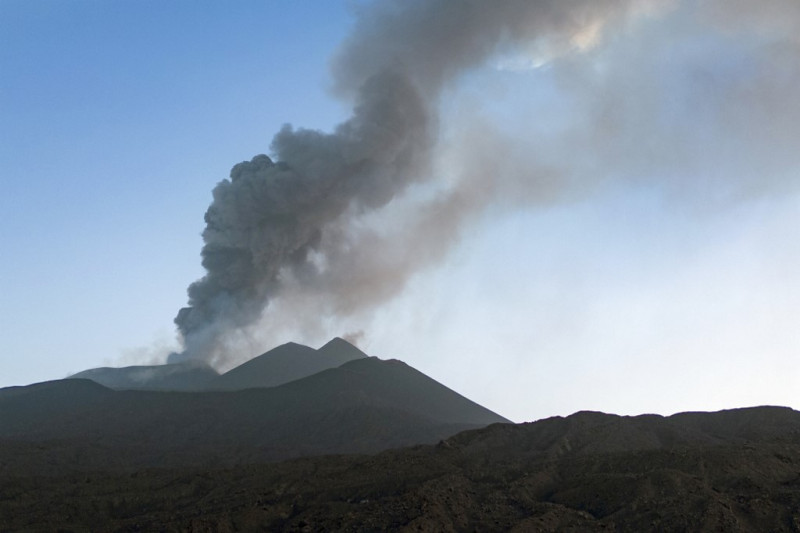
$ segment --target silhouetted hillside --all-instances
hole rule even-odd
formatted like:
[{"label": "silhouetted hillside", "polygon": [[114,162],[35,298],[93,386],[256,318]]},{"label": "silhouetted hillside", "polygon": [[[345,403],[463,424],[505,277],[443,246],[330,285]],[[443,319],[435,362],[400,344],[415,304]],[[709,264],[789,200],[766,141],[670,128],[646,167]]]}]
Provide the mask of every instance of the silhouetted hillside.
[{"label": "silhouetted hillside", "polygon": [[[787,408],[763,407],[717,412],[625,417],[587,411],[516,426],[458,394],[402,362],[369,357],[339,338],[317,350],[294,344],[283,345],[236,369],[228,384],[244,390],[194,392],[115,390],[86,379],[70,379],[0,390],[0,531],[98,530],[443,531],[800,531],[800,413]],[[322,366],[331,367],[272,387],[263,386]]]},{"label": "silhouetted hillside", "polygon": [[366,404],[383,402],[411,413],[415,413],[436,421],[481,426],[501,422],[506,423],[510,421],[460,395],[399,360],[386,360],[371,357],[351,361],[337,368],[324,371],[305,379],[286,384],[284,390],[293,390],[298,397],[311,397],[318,394],[331,399],[346,395]]},{"label": "silhouetted hillside", "polygon": [[372,456],[313,457],[267,465],[242,465],[232,468],[196,468],[140,471],[135,474],[88,473],[47,477],[0,474],[0,514],[7,529],[181,530],[352,531],[681,531],[794,532],[800,530],[800,413],[784,408],[762,407],[712,413],[687,413],[666,417],[654,416],[624,417],[587,412],[520,425],[500,424],[461,433],[434,445],[392,450]]},{"label": "silhouetted hillside", "polygon": [[0,439],[16,442],[35,442],[37,452],[14,458],[12,449],[5,469],[49,473],[60,469],[81,470],[203,464],[236,464],[249,461],[274,461],[293,457],[338,453],[372,453],[389,448],[434,442],[464,429],[507,421],[400,362],[365,358],[277,387],[225,392],[193,392],[113,391],[86,380],[65,380],[0,391]]}]

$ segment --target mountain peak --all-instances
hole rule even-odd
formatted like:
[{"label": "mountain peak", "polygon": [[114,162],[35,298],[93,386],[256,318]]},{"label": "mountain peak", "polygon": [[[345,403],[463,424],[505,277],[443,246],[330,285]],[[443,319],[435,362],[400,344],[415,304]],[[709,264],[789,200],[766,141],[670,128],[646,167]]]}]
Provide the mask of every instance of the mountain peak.
[{"label": "mountain peak", "polygon": [[275,349],[283,349],[288,348],[304,350],[308,348],[308,347],[302,344],[293,341],[289,341],[276,347]]},{"label": "mountain peak", "polygon": [[335,337],[316,351],[326,358],[338,363],[336,366],[355,359],[361,359],[369,356],[357,347],[349,342],[339,337]]},{"label": "mountain peak", "polygon": [[350,346],[355,347],[355,344],[352,343],[340,337],[336,336],[335,336],[322,347],[324,348],[325,346],[332,345],[337,345],[337,344]]}]

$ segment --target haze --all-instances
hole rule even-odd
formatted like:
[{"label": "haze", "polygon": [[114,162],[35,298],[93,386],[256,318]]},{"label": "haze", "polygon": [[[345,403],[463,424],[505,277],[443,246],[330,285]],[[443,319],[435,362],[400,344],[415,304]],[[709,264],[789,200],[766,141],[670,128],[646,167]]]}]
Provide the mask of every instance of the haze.
[{"label": "haze", "polygon": [[[392,178],[390,200],[357,199],[352,216],[324,227],[318,271],[308,284],[299,269],[283,279],[268,307],[224,327],[209,348],[195,350],[224,369],[288,340],[319,346],[335,335],[346,335],[371,355],[397,357],[501,415],[519,421],[589,409],[625,414],[719,409],[761,404],[798,405],[800,336],[800,190],[800,103],[795,95],[800,75],[800,5],[791,0],[579,2],[567,9],[555,2],[476,4],[475,35],[462,22],[442,33],[436,21],[458,20],[449,2],[248,2],[199,8],[193,3],[6,2],[0,4],[0,72],[0,153],[3,258],[0,268],[0,387],[53,379],[94,366],[156,362],[184,349],[171,321],[187,301],[186,287],[205,274],[198,256],[210,192],[235,164],[276,148],[270,143],[283,124],[329,132],[349,119],[361,75],[391,56],[403,59],[431,117],[422,164],[402,168],[403,186]],[[492,45],[475,48],[478,38],[518,9],[532,18]]]}]

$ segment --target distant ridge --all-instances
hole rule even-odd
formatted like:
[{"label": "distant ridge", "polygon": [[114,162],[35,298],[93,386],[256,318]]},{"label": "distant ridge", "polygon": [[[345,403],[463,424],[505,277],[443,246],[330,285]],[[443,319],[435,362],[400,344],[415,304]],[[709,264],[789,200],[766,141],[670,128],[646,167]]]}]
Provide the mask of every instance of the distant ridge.
[{"label": "distant ridge", "polygon": [[175,391],[190,391],[203,389],[220,376],[214,369],[204,363],[192,362],[185,362],[176,364],[130,366],[118,368],[112,367],[103,367],[86,370],[71,376],[67,379],[88,379],[109,388],[119,390],[152,390]]},{"label": "distant ridge", "polygon": [[366,354],[348,342],[338,337],[330,341],[318,350],[299,344],[291,342],[284,344],[248,361],[220,376],[208,385],[208,389],[221,390],[240,390],[261,387],[273,387],[312,375],[327,369],[334,368],[354,359],[367,358]]}]

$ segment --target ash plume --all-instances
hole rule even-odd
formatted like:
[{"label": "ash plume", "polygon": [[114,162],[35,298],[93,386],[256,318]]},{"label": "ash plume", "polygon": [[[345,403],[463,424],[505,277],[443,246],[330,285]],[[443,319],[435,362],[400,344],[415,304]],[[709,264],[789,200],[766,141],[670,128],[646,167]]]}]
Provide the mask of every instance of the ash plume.
[{"label": "ash plume", "polygon": [[[171,361],[197,357],[213,364],[224,363],[239,337],[267,318],[269,306],[281,302],[282,319],[312,330],[333,317],[348,317],[372,309],[399,294],[412,274],[443,259],[468,223],[492,205],[529,206],[584,195],[605,184],[639,179],[648,164],[672,175],[709,176],[710,187],[722,180],[731,193],[773,189],[774,183],[753,179],[752,162],[771,161],[773,177],[793,162],[796,145],[783,137],[794,132],[800,110],[791,95],[798,70],[765,82],[772,70],[797,67],[796,2],[773,0],[755,15],[783,46],[779,60],[762,66],[764,77],[723,85],[712,76],[682,80],[683,71],[673,71],[644,54],[671,53],[657,36],[638,34],[636,45],[626,46],[608,35],[629,34],[634,21],[666,17],[665,32],[690,32],[686,17],[698,15],[734,35],[745,31],[741,16],[721,0],[694,3],[671,0],[505,0],[501,1],[389,0],[358,7],[355,29],[332,60],[332,85],[336,95],[352,105],[352,116],[330,133],[284,127],[271,141],[271,157],[260,155],[237,165],[213,191],[213,201],[206,214],[202,258],[207,274],[188,288],[189,303],[174,319],[185,344],[183,353],[171,355]],[[537,64],[550,63],[563,94],[577,112],[560,125],[560,135],[532,130],[524,140],[504,133],[475,113],[444,122],[442,99],[465,74],[504,54],[522,54]],[[664,120],[663,102],[676,97],[661,90],[685,90],[689,83],[700,84],[697,94],[677,97],[676,113],[697,114],[705,129],[687,132]],[[729,145],[702,146],[704,136],[731,129],[749,128],[781,143],[750,145],[748,165],[741,165],[737,150],[748,143],[747,135],[733,136]],[[665,187],[690,188],[695,184],[671,178]],[[754,43],[753,58],[766,53]],[[599,58],[605,68],[587,68]],[[703,106],[713,101],[719,109],[710,111]],[[687,65],[697,59],[683,51]],[[780,16],[790,10],[794,19]]]},{"label": "ash plume", "polygon": [[300,278],[325,276],[311,256],[325,252],[320,247],[323,231],[334,222],[367,210],[379,209],[423,170],[430,138],[428,111],[407,77],[385,70],[372,75],[361,87],[353,116],[330,134],[284,127],[274,138],[271,149],[280,157],[277,163],[263,154],[233,167],[229,180],[221,181],[213,191],[214,199],[205,216],[202,256],[207,275],[189,287],[189,307],[181,309],[175,320],[185,340],[185,355],[211,360],[220,356],[225,333],[254,323],[271,298],[280,292],[283,278],[290,276]]}]

